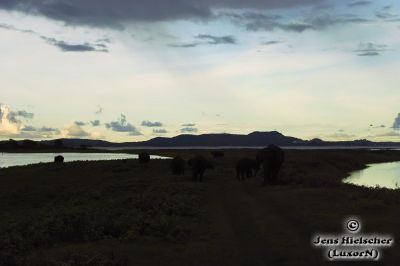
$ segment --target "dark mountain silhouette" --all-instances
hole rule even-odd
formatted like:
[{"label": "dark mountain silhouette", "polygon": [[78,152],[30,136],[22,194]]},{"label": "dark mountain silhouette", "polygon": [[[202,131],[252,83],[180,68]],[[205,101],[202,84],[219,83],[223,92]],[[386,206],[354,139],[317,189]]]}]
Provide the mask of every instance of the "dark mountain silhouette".
[{"label": "dark mountain silhouette", "polygon": [[0,149],[29,149],[67,148],[106,147],[104,148],[116,147],[185,147],[220,147],[224,146],[239,147],[263,147],[272,144],[283,146],[345,146],[353,147],[356,146],[360,147],[377,146],[400,146],[399,142],[373,142],[366,139],[349,141],[325,141],[320,139],[304,140],[290,136],[286,136],[276,131],[269,132],[253,132],[247,135],[223,133],[219,134],[210,134],[194,135],[184,134],[169,138],[167,137],[157,137],[146,141],[136,142],[131,142],[115,143],[101,140],[83,139],[66,139],[48,140],[36,142],[28,140],[18,141],[11,140],[7,141],[0,141]]}]

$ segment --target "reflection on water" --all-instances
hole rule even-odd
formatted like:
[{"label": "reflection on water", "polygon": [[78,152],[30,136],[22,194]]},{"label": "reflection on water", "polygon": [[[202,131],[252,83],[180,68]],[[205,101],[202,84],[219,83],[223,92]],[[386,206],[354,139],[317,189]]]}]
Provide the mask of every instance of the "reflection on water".
[{"label": "reflection on water", "polygon": [[400,188],[400,162],[391,162],[393,163],[388,163],[370,164],[366,169],[358,171],[353,172],[348,178],[344,180],[345,183],[349,183],[357,185],[361,185],[371,187],[376,187],[376,186],[389,188],[393,189],[396,188]]},{"label": "reflection on water", "polygon": [[[130,159],[134,159],[138,157],[136,154],[112,153],[0,153],[0,168],[5,167],[18,166],[22,166],[32,164],[42,163],[53,162],[55,156],[60,155],[64,156],[66,162],[79,161],[90,161],[111,160]],[[153,156],[152,154],[151,158],[156,159],[163,159],[167,157]]]}]

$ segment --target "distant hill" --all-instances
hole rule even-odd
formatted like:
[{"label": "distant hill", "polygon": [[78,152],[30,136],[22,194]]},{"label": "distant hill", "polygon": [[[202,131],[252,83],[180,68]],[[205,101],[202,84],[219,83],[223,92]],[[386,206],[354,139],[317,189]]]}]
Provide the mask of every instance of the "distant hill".
[{"label": "distant hill", "polygon": [[400,146],[400,143],[394,142],[373,142],[366,139],[350,141],[325,141],[320,139],[304,140],[290,136],[286,136],[276,131],[269,132],[253,132],[247,135],[222,133],[220,134],[208,134],[194,135],[184,134],[169,138],[167,137],[157,137],[146,141],[136,142],[131,142],[115,143],[101,140],[83,139],[67,139],[36,141],[27,140],[19,141],[0,141],[0,148],[7,149],[23,148],[36,149],[40,148],[43,149],[54,147],[60,148],[60,142],[63,147],[70,148],[102,147],[106,148],[115,147],[184,147],[220,147],[224,146],[239,147],[259,147],[266,146],[270,144],[274,144],[282,146],[347,146],[351,147],[358,146]]}]

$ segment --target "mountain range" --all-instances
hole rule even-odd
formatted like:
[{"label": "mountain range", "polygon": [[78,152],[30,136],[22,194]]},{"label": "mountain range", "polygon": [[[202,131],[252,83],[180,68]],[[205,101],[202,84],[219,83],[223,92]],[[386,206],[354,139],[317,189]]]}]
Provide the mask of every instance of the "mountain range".
[{"label": "mountain range", "polygon": [[[146,141],[134,142],[127,142],[117,143],[100,140],[82,139],[61,139],[63,143],[66,147],[79,147],[83,145],[93,147],[222,147],[226,146],[237,147],[259,147],[266,146],[270,144],[274,144],[282,146],[395,146],[400,145],[400,143],[394,142],[373,142],[365,139],[349,141],[325,141],[320,139],[304,140],[294,137],[284,135],[276,131],[271,131],[269,132],[253,132],[247,135],[222,133],[218,134],[207,134],[195,135],[185,134],[172,137],[157,137]],[[44,144],[50,144],[54,143],[54,139],[50,141],[40,141]]]}]

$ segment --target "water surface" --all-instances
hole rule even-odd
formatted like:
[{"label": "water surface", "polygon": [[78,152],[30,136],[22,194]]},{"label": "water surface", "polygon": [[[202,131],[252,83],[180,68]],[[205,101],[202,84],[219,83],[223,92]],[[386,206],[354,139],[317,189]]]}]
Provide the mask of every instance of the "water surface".
[{"label": "water surface", "polygon": [[[81,161],[92,161],[111,160],[130,159],[134,159],[139,157],[135,154],[115,153],[0,153],[0,168],[4,167],[19,166],[23,166],[31,164],[44,163],[53,162],[55,156],[60,155],[64,156],[66,162]],[[151,155],[151,158],[156,159],[163,159],[167,157]]]},{"label": "water surface", "polygon": [[361,185],[369,187],[376,187],[376,186],[394,189],[396,188],[400,188],[400,162],[394,162],[390,163],[386,163],[372,164],[368,165],[368,168],[358,171],[353,172],[350,176],[344,180],[345,183],[349,183],[357,185]]}]

